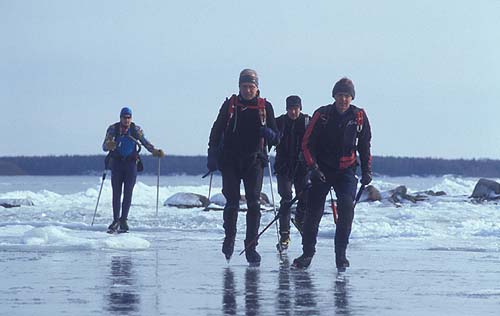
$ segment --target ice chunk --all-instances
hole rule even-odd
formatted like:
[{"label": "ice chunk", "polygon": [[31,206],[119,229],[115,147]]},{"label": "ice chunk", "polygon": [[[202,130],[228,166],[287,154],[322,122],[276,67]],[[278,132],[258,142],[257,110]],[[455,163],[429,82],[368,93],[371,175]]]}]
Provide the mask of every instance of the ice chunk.
[{"label": "ice chunk", "polygon": [[184,192],[176,193],[170,197],[164,202],[164,206],[173,206],[181,208],[186,208],[205,207],[209,205],[209,201],[206,197],[199,194]]}]

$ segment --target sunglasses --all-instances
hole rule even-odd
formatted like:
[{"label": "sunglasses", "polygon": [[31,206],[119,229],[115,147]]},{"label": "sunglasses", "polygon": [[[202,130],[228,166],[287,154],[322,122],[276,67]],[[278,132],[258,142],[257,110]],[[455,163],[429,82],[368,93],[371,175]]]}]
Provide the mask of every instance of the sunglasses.
[{"label": "sunglasses", "polygon": [[131,119],[131,116],[122,116],[122,118],[129,119]]}]

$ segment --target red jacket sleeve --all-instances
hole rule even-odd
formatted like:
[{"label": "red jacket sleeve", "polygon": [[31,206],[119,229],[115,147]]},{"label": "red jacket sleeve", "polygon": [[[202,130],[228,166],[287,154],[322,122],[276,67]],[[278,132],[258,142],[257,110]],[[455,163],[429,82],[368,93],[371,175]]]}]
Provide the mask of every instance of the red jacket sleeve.
[{"label": "red jacket sleeve", "polygon": [[315,147],[317,139],[318,132],[319,126],[318,122],[320,118],[321,114],[318,109],[314,113],[312,118],[305,132],[302,142],[302,149],[305,160],[308,167],[312,167],[316,162],[316,152]]}]

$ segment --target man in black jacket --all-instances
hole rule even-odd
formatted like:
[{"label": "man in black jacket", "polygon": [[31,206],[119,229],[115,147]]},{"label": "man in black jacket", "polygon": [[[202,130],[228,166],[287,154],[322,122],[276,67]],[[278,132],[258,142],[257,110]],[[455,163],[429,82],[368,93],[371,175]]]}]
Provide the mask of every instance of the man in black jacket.
[{"label": "man in black jacket", "polygon": [[355,96],[354,84],[349,78],[342,78],[335,84],[332,93],[336,103],[321,107],[315,112],[307,129],[303,140],[302,147],[307,166],[310,170],[312,187],[309,192],[307,207],[303,230],[303,253],[300,257],[295,259],[293,265],[300,268],[308,267],[314,254],[319,225],[324,210],[325,198],[332,186],[337,196],[337,206],[338,218],[335,236],[336,265],[338,269],[344,269],[350,265],[346,257],[346,250],[351,230],[354,213],[353,207],[357,186],[357,179],[355,172],[357,164],[356,151],[359,152],[362,173],[361,184],[366,185],[370,183],[372,179],[370,145],[371,147],[371,131],[369,122],[364,110],[351,104]]},{"label": "man in black jacket", "polygon": [[306,194],[304,191],[306,184],[306,168],[301,149],[301,145],[304,134],[310,118],[307,114],[301,113],[302,107],[300,96],[292,95],[286,98],[286,109],[287,113],[280,116],[276,119],[277,124],[280,135],[280,139],[279,143],[276,147],[276,156],[274,168],[277,176],[278,192],[281,197],[279,215],[280,213],[279,223],[280,241],[277,245],[278,249],[287,250],[290,240],[290,226],[291,212],[289,204],[292,199],[292,186],[295,186],[295,194],[301,194],[297,204],[295,219],[295,223],[300,231],[303,223],[306,201]]},{"label": "man in black jacket", "polygon": [[260,96],[257,73],[250,69],[245,69],[240,73],[239,82],[239,94],[227,99],[222,105],[210,133],[207,166],[210,171],[221,170],[223,182],[222,192],[226,199],[226,203],[223,214],[225,236],[222,251],[228,261],[233,254],[240,197],[240,184],[243,179],[248,210],[246,216],[246,235],[245,244],[247,261],[252,265],[260,265],[261,258],[256,249],[258,232],[260,224],[260,196],[263,179],[263,170],[267,162],[267,148],[278,143],[278,133],[272,105]]}]

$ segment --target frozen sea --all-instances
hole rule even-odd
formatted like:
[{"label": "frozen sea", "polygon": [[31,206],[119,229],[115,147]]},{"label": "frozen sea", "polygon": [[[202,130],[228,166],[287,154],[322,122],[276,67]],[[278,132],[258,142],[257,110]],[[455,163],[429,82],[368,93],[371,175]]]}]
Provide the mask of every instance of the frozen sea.
[{"label": "frozen sea", "polygon": [[[317,252],[309,269],[303,271],[290,269],[290,262],[301,253],[300,236],[293,230],[291,247],[281,260],[275,251],[276,233],[273,226],[261,239],[258,249],[262,256],[262,265],[257,268],[248,267],[244,257],[235,254],[228,265],[220,251],[223,238],[222,211],[204,212],[201,208],[183,209],[161,206],[156,217],[156,176],[139,176],[129,217],[130,234],[109,235],[104,232],[112,217],[110,180],[105,181],[95,224],[91,224],[100,185],[101,176],[63,177],[0,177],[0,198],[29,198],[35,205],[0,209],[0,315],[500,315],[500,209],[497,203],[476,204],[467,199],[478,179],[449,176],[439,177],[382,177],[374,179],[374,185],[384,191],[403,184],[412,192],[431,189],[445,191],[448,195],[415,204],[408,202],[399,207],[386,202],[360,203],[357,207],[348,255],[352,265],[345,273],[338,273],[334,265],[333,238],[335,228],[331,214],[326,214],[321,222]],[[208,195],[208,180],[192,176],[168,176],[160,179],[160,205],[170,196],[179,191]],[[244,236],[244,213],[239,216],[236,252],[242,249]],[[212,194],[220,193],[221,179],[215,176]],[[262,227],[274,217],[271,211],[262,216]],[[269,179],[265,178],[264,192],[270,194]]]}]

